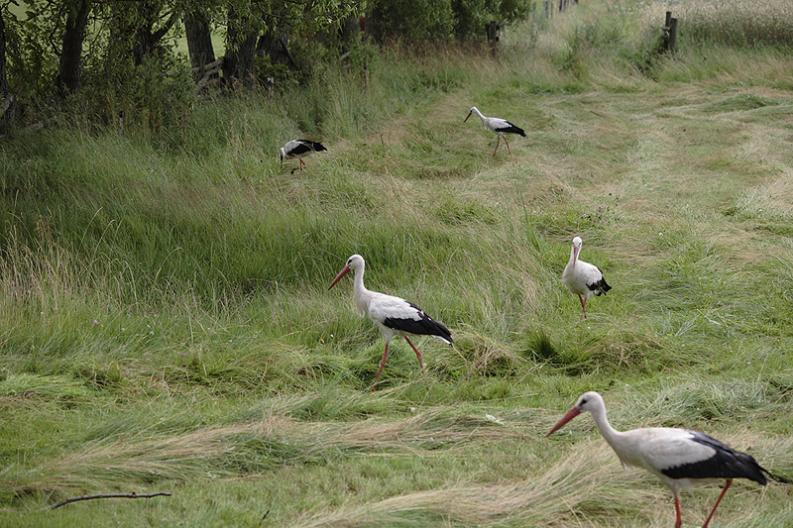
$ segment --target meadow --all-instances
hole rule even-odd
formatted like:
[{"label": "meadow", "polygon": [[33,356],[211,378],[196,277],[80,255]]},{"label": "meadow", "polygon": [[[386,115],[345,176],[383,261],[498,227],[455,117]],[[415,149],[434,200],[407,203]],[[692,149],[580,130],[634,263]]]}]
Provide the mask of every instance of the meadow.
[{"label": "meadow", "polygon": [[[586,416],[549,438],[544,435],[584,390],[601,391],[616,429],[658,425],[700,429],[752,454],[767,468],[793,476],[793,36],[793,12],[786,1],[764,0],[747,14],[739,2],[675,3],[681,31],[677,55],[658,53],[663,3],[625,2],[578,6],[559,16],[507,29],[499,54],[449,47],[418,55],[397,47],[370,58],[368,79],[357,68],[333,69],[287,96],[258,94],[204,100],[183,124],[160,132],[49,126],[0,143],[0,526],[34,526],[547,527],[663,527],[673,524],[672,496],[655,478],[636,469],[624,469]],[[420,339],[428,370],[420,372],[410,348],[396,341],[380,385],[369,390],[383,348],[377,329],[353,310],[349,279],[328,292],[328,284],[353,252],[367,258],[367,287],[409,298],[452,329],[456,346]],[[793,526],[792,487],[737,482],[716,515],[713,527],[762,528]],[[591,301],[588,321],[560,280],[574,234],[584,238],[582,258],[600,266],[614,290]],[[490,156],[495,138],[465,115],[473,105],[524,127],[529,138],[511,141],[512,152]],[[287,139],[306,135],[323,141],[330,151],[308,158],[304,173],[279,166],[276,149]],[[48,506],[69,496],[116,491],[173,492],[171,498],[87,501],[51,511]],[[700,526],[719,488],[711,484],[683,496],[684,526]]]}]

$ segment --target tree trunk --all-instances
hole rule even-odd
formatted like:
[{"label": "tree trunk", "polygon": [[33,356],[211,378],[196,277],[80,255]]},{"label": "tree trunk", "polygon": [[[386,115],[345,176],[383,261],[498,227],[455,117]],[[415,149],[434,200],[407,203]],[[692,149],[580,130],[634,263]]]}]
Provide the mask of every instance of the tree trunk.
[{"label": "tree trunk", "polygon": [[256,54],[260,56],[269,56],[272,64],[282,64],[294,69],[298,67],[288,48],[288,35],[277,35],[276,32],[268,28],[264,32],[259,38],[256,47]]},{"label": "tree trunk", "polygon": [[10,93],[7,81],[6,66],[6,47],[5,28],[2,10],[0,10],[0,95],[2,98],[0,109],[0,133],[5,134],[9,130],[15,107],[14,96]]},{"label": "tree trunk", "polygon": [[203,74],[202,70],[205,65],[215,61],[215,57],[211,37],[211,33],[209,23],[205,16],[199,13],[187,13],[184,20],[189,57],[193,68],[199,68],[194,77],[199,80]]},{"label": "tree trunk", "polygon": [[139,3],[138,11],[140,17],[135,34],[135,38],[132,51],[134,64],[137,66],[141,65],[146,57],[153,53],[159,46],[161,40],[179,18],[177,11],[174,9],[166,22],[158,29],[154,32],[153,28],[159,17],[160,13],[161,7],[158,3],[145,1]]},{"label": "tree trunk", "polygon": [[81,63],[81,55],[90,6],[92,0],[77,0],[70,3],[63,37],[59,67],[56,83],[60,94],[64,96],[79,89],[80,85]]},{"label": "tree trunk", "polygon": [[244,87],[250,87],[254,86],[253,65],[256,49],[258,31],[252,22],[249,16],[240,17],[232,7],[228,13],[226,50],[222,68],[226,85],[233,89],[237,83],[241,82]]}]

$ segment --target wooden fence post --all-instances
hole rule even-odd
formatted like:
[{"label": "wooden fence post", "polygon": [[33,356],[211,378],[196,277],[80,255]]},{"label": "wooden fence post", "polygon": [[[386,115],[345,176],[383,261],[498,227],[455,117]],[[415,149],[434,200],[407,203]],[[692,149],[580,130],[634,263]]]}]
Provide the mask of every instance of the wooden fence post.
[{"label": "wooden fence post", "polygon": [[678,23],[678,19],[674,17],[670,19],[669,26],[668,51],[674,53],[676,50],[676,46]]},{"label": "wooden fence post", "polygon": [[677,36],[678,19],[673,17],[671,11],[666,11],[665,18],[665,24],[663,28],[662,47],[665,52],[675,52]]},{"label": "wooden fence post", "polygon": [[486,32],[488,44],[490,48],[491,53],[495,55],[497,51],[498,42],[500,41],[500,35],[502,26],[499,22],[495,21],[491,21],[486,24]]}]

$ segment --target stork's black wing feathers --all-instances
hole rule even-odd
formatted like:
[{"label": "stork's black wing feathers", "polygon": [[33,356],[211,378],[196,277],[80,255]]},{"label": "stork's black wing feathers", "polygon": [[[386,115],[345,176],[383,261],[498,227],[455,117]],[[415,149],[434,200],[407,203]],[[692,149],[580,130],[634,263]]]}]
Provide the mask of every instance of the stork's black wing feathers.
[{"label": "stork's black wing feathers", "polygon": [[690,440],[715,449],[714,455],[705,460],[668,468],[662,470],[663,474],[671,478],[689,478],[693,479],[708,478],[745,478],[756,482],[762,485],[766,485],[767,481],[764,470],[751,455],[735,450],[723,443],[701,432],[689,431],[692,436]]},{"label": "stork's black wing feathers", "polygon": [[601,279],[598,281],[587,285],[588,289],[594,292],[597,296],[604,295],[612,288],[606,281],[601,272]]},{"label": "stork's black wing feathers", "polygon": [[305,139],[298,139],[297,141],[307,148],[307,150],[303,150],[299,153],[307,152],[309,150],[318,152],[327,150],[325,146],[318,142],[315,142],[311,140]]},{"label": "stork's black wing feathers", "polygon": [[526,137],[525,131],[519,127],[508,121],[507,120],[508,127],[502,128],[497,129],[496,131],[502,133],[511,133]]},{"label": "stork's black wing feathers", "polygon": [[310,152],[314,150],[311,145],[312,142],[307,140],[300,139],[296,140],[298,144],[287,152],[285,153],[289,156],[295,156],[303,154]]},{"label": "stork's black wing feathers", "polygon": [[401,318],[387,318],[382,322],[386,327],[403,332],[418,335],[429,335],[436,336],[446,341],[451,344],[453,340],[450,332],[446,326],[439,322],[434,320],[429,316],[419,307],[412,303],[407,303],[418,312],[419,319]]}]

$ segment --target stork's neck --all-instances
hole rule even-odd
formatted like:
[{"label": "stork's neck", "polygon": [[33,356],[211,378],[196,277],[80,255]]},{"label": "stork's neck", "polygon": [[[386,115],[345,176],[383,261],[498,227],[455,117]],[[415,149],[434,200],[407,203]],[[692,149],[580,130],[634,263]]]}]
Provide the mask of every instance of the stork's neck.
[{"label": "stork's neck", "polygon": [[369,301],[371,296],[370,291],[366,289],[363,278],[365,269],[363,265],[359,270],[355,271],[354,278],[354,284],[353,291],[356,304],[358,308],[361,312],[366,312],[368,307]]},{"label": "stork's neck", "polygon": [[482,114],[480,110],[477,108],[475,106],[472,110],[480,119],[483,122],[485,122],[486,118],[486,116]]},{"label": "stork's neck", "polygon": [[609,424],[605,407],[601,406],[593,410],[591,413],[594,420],[603,437],[618,454],[621,452],[622,441],[621,441],[623,434],[615,429]]},{"label": "stork's neck", "polygon": [[572,246],[571,249],[570,257],[568,262],[568,266],[572,268],[573,267],[574,267],[577,260],[576,256],[575,247],[576,246]]}]

